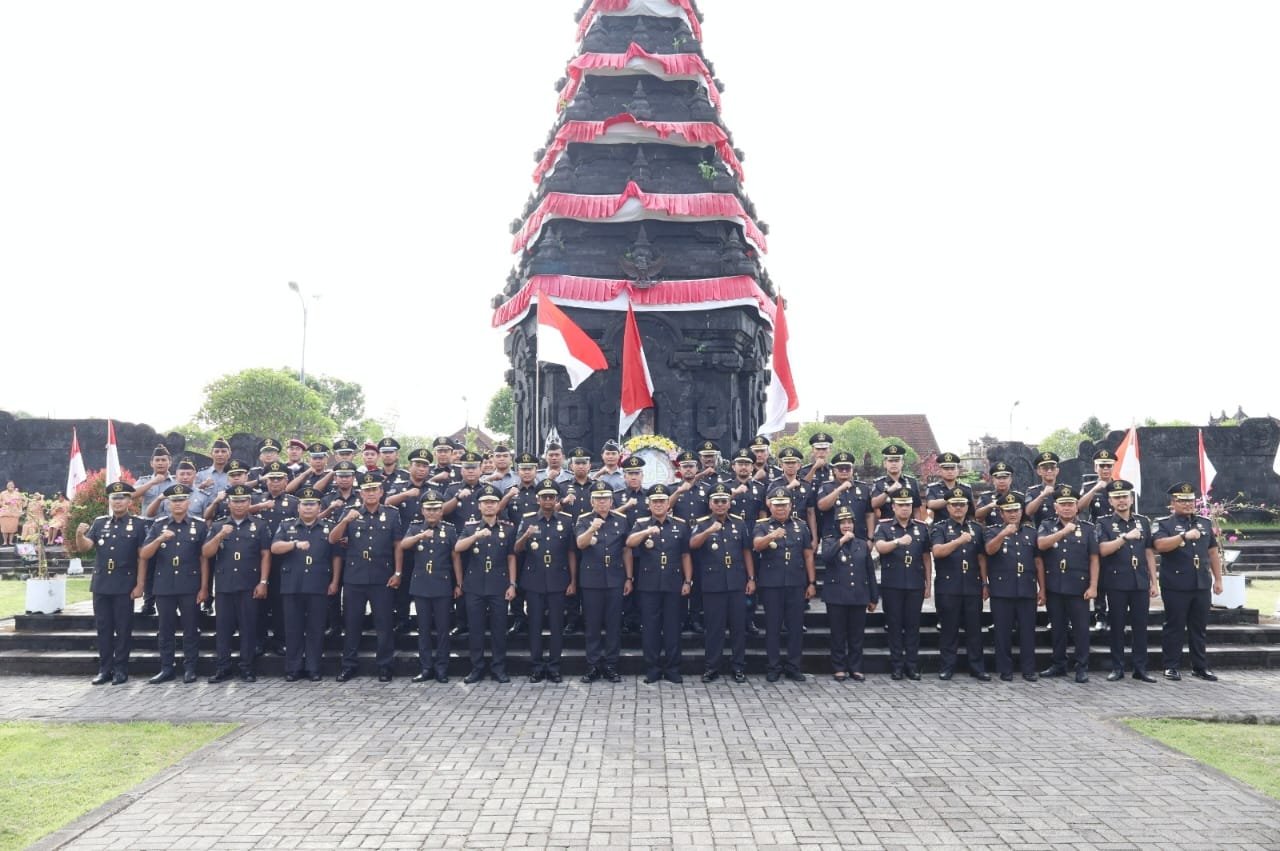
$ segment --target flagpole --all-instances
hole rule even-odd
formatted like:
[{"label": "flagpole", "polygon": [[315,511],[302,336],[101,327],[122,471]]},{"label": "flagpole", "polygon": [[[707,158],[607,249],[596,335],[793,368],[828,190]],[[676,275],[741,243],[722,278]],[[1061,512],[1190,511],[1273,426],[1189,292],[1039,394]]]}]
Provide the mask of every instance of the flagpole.
[{"label": "flagpole", "polygon": [[533,448],[534,454],[539,454],[539,446],[541,441],[540,422],[540,410],[541,406],[540,389],[540,384],[541,362],[535,358],[535,396]]}]

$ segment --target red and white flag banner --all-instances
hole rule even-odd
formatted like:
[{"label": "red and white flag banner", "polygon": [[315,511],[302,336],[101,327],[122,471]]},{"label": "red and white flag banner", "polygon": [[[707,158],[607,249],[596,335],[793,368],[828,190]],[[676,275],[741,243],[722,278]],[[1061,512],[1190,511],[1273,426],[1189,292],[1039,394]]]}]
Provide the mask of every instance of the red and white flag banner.
[{"label": "red and white flag banner", "polygon": [[82,454],[79,446],[77,432],[73,426],[73,435],[70,453],[69,471],[66,488],[66,497],[70,500],[75,498],[76,490],[80,484],[87,480],[87,476]]},{"label": "red and white flag banner", "polygon": [[595,371],[607,369],[607,361],[600,347],[547,296],[539,300],[538,315],[537,350],[538,360],[563,366],[569,375],[570,390],[576,390],[577,386]]},{"label": "red and white flag banner", "polygon": [[120,463],[113,422],[108,419],[108,433],[106,451],[106,462],[105,466],[106,474],[106,484],[110,484],[120,480]]},{"label": "red and white flag banner", "polygon": [[653,385],[634,311],[628,308],[623,341],[621,391],[618,437],[622,439],[643,410],[654,406]]}]

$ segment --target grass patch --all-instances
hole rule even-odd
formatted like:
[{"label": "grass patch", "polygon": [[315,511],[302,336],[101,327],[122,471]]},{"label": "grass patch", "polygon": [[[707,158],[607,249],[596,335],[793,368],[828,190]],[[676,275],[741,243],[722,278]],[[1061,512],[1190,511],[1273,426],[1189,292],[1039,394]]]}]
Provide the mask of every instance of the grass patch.
[{"label": "grass patch", "polygon": [[[24,581],[14,580],[0,581],[0,618],[7,618],[25,612],[26,602],[26,585]],[[69,577],[66,581],[66,605],[91,599],[89,588],[90,577]]]},{"label": "grass patch", "polygon": [[1280,725],[1220,723],[1175,719],[1127,719],[1125,723],[1139,732],[1156,739],[1249,785],[1276,799],[1280,799]]},{"label": "grass patch", "polygon": [[1260,616],[1272,616],[1276,610],[1277,600],[1280,596],[1280,579],[1253,579],[1246,587],[1246,607],[1259,610]]},{"label": "grass patch", "polygon": [[5,768],[0,784],[0,851],[22,848],[98,807],[199,748],[234,729],[236,724],[174,724],[154,722],[61,724],[57,723],[16,722],[0,724],[0,762]]}]

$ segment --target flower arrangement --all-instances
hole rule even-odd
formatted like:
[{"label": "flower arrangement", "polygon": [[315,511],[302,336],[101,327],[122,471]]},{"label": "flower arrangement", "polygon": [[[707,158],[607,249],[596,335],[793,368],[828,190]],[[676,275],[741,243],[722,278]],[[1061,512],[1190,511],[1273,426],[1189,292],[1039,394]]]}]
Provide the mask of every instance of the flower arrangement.
[{"label": "flower arrangement", "polygon": [[[65,543],[68,553],[85,557],[93,557],[93,551],[79,552],[76,546],[76,536],[75,531],[80,523],[92,523],[95,518],[109,511],[105,490],[107,484],[105,470],[89,471],[87,479],[78,486],[68,514],[64,528]],[[132,485],[137,479],[129,470],[121,468],[120,479]]]},{"label": "flower arrangement", "polygon": [[633,454],[644,449],[655,449],[666,454],[670,460],[674,461],[681,450],[673,440],[661,435],[637,435],[626,441],[623,445],[624,453],[623,460]]}]

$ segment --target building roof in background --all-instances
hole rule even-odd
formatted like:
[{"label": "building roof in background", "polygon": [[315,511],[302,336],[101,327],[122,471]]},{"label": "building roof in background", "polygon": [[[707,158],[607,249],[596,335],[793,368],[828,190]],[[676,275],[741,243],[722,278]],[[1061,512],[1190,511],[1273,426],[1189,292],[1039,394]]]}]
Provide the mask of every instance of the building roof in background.
[{"label": "building roof in background", "polygon": [[[922,457],[940,451],[936,438],[926,415],[918,414],[880,415],[868,414],[850,414],[824,416],[822,422],[837,425],[841,425],[855,418],[862,418],[870,421],[880,434],[887,437],[897,437],[904,441]],[[799,428],[799,423],[787,423],[784,434],[796,434]]]}]

